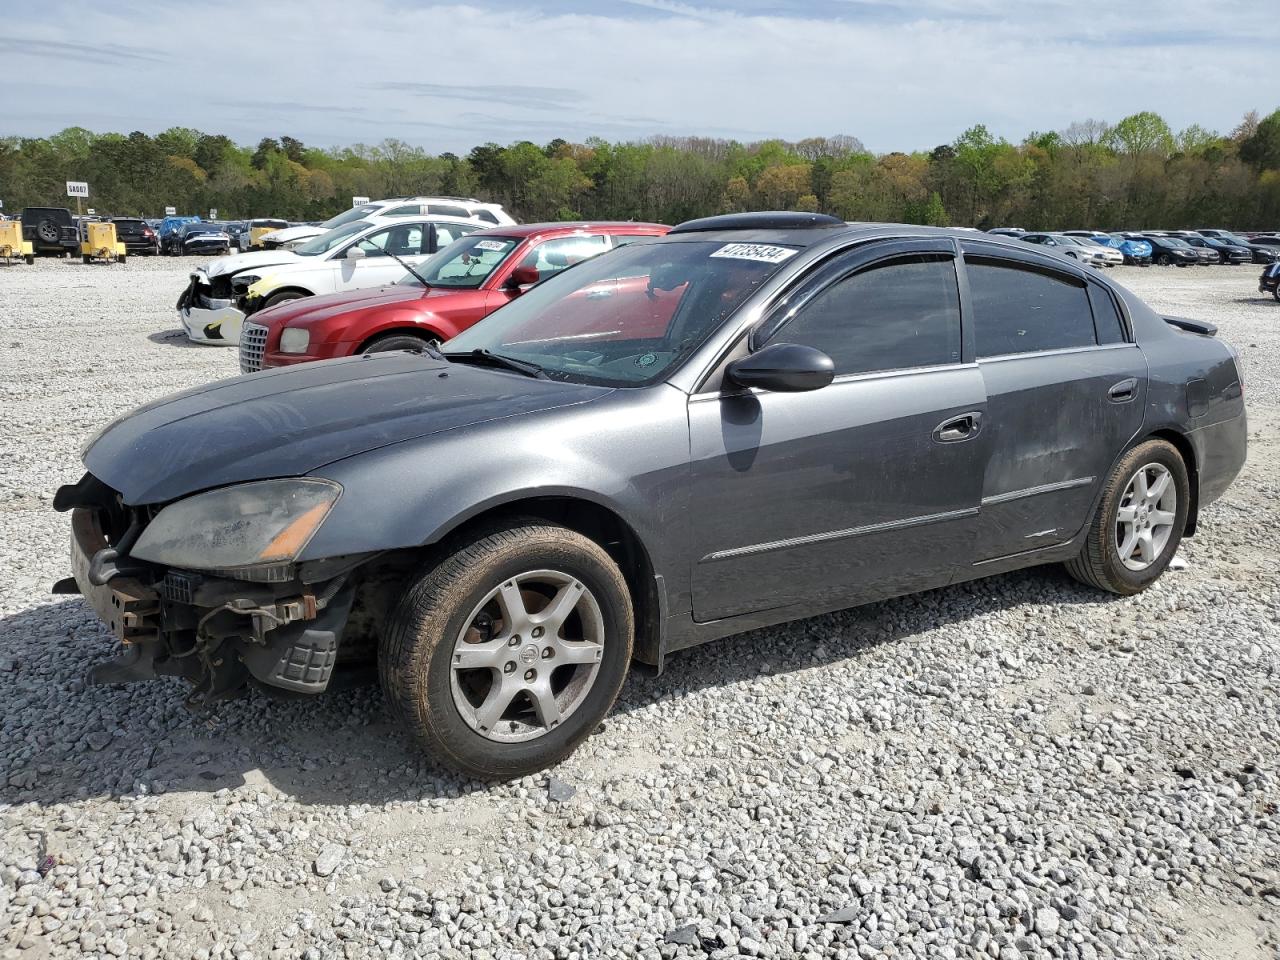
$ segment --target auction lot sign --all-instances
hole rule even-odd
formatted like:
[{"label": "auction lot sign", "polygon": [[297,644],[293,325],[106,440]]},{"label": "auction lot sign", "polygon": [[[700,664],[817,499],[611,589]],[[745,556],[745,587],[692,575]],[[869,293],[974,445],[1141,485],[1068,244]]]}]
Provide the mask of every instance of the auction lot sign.
[{"label": "auction lot sign", "polygon": [[166,206],[164,209],[165,216],[176,216],[176,208],[172,206]]},{"label": "auction lot sign", "polygon": [[370,198],[366,196],[352,196],[352,208],[367,204],[370,202]]},{"label": "auction lot sign", "polygon": [[82,197],[87,198],[89,194],[89,188],[87,182],[71,181],[67,181],[66,184],[67,197]]}]

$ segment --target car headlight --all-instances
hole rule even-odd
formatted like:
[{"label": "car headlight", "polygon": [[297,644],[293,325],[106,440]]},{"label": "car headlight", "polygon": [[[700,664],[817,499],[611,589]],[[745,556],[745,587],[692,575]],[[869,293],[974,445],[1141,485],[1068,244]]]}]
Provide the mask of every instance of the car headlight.
[{"label": "car headlight", "polygon": [[243,579],[268,580],[292,563],[312,537],[342,493],[342,487],[332,481],[308,478],[258,481],[231,486],[188,497],[166,506],[147,526],[130,552],[136,558],[168,566],[223,573]]},{"label": "car headlight", "polygon": [[232,278],[231,283],[232,288],[238,292],[242,292],[260,279],[260,275],[248,274],[241,274]]},{"label": "car headlight", "polygon": [[286,327],[282,332],[279,345],[282,353],[300,354],[305,352],[309,345],[310,334],[308,329]]}]

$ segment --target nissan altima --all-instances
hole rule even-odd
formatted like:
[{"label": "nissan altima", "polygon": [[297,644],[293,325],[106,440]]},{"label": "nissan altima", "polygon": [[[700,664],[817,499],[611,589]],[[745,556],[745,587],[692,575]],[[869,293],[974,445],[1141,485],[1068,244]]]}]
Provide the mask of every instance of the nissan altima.
[{"label": "nissan altima", "polygon": [[657,669],[676,651],[737,632],[1032,565],[1059,563],[1087,586],[1125,596],[1149,588],[1241,468],[1247,454],[1243,386],[1235,352],[1207,322],[1162,316],[1094,270],[1049,249],[998,236],[911,226],[852,224],[813,214],[739,214],[685,223],[663,238],[641,239],[556,274],[441,346],[322,361],[225,380],[149,403],[108,425],[84,447],[84,478],[57,491],[54,508],[71,512],[73,572],[54,591],[82,595],[124,647],[92,674],[100,684],[182,676],[198,709],[252,689],[283,695],[317,694],[376,670],[392,712],[435,759],[479,777],[517,777],[562,760],[601,723],[635,660]]}]

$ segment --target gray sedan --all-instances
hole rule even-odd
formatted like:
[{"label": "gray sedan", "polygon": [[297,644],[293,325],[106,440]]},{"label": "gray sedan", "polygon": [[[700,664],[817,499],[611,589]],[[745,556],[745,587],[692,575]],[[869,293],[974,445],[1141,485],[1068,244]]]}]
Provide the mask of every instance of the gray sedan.
[{"label": "gray sedan", "polygon": [[740,214],[686,223],[662,239],[638,241],[550,277],[436,351],[380,353],[258,373],[169,396],[119,418],[86,445],[84,479],[57,492],[55,508],[73,512],[72,576],[54,589],[83,595],[126,646],[93,677],[107,684],[177,675],[191,682],[190,705],[203,708],[251,688],[282,695],[317,694],[376,669],[393,712],[436,759],[480,777],[519,776],[560,761],[600,724],[634,660],[658,670],[675,651],[745,630],[1037,564],[1059,563],[1088,586],[1124,596],[1142,591],[1161,575],[1206,504],[1223,494],[1245,461],[1246,427],[1237,355],[1207,323],[1159,316],[1129,292],[1075,261],[1014,239],[919,227],[848,224],[815,214]]}]

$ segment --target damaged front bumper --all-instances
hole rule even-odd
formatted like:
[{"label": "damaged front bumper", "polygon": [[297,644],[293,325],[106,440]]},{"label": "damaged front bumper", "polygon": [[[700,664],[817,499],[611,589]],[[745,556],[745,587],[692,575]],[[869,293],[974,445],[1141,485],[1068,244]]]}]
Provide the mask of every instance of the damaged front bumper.
[{"label": "damaged front bumper", "polygon": [[118,657],[90,671],[91,684],[117,684],[174,675],[188,679],[194,686],[187,705],[198,708],[232,697],[251,685],[298,694],[319,694],[329,687],[354,596],[354,587],[345,573],[311,585],[295,578],[282,583],[257,583],[159,567],[124,556],[128,532],[111,546],[100,522],[101,512],[92,506],[73,504],[83,483],[60,490],[54,506],[72,506],[71,557],[73,576],[54,585],[54,593],[81,594],[124,647]]},{"label": "damaged front bumper", "polygon": [[192,342],[231,346],[238,345],[245,313],[238,308],[234,299],[212,296],[212,286],[201,271],[191,274],[189,283],[180,296],[176,305],[179,319],[188,338]]}]

